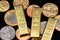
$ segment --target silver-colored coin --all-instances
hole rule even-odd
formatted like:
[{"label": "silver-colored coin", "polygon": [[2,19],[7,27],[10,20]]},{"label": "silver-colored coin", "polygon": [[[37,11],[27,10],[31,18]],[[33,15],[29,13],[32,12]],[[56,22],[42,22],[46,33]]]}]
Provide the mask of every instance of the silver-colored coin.
[{"label": "silver-colored coin", "polygon": [[58,13],[58,9],[57,5],[56,5],[52,3],[47,3],[43,5],[43,14],[47,17],[55,17]]},{"label": "silver-colored coin", "polygon": [[42,23],[41,21],[41,34],[43,34],[45,27],[47,23],[47,21],[43,21]]},{"label": "silver-colored coin", "polygon": [[57,26],[60,27],[60,19],[58,19],[57,22]]},{"label": "silver-colored coin", "polygon": [[57,20],[56,28],[54,28],[58,31],[60,31],[60,15],[58,15],[54,18]]},{"label": "silver-colored coin", "polygon": [[2,28],[0,33],[1,39],[13,39],[15,36],[15,31],[13,27],[10,26],[6,26]]},{"label": "silver-colored coin", "polygon": [[15,13],[10,13],[12,14],[8,15],[7,20],[8,18],[9,22],[14,23],[12,24],[17,23],[16,17]]}]

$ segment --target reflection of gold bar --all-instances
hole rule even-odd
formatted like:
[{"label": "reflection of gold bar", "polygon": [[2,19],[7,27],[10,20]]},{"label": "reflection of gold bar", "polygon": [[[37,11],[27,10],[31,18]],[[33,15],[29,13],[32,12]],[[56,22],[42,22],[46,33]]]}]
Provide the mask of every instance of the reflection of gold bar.
[{"label": "reflection of gold bar", "polygon": [[42,40],[51,40],[52,35],[55,28],[55,27],[57,20],[56,20],[53,18],[49,18],[45,31],[43,35]]},{"label": "reflection of gold bar", "polygon": [[31,37],[39,37],[40,35],[40,22],[42,10],[42,8],[33,8],[32,20],[32,24],[31,33]]},{"label": "reflection of gold bar", "polygon": [[20,31],[20,35],[27,34],[28,32],[27,26],[24,14],[22,5],[17,5],[19,6],[14,6],[15,8],[17,18],[18,26]]}]

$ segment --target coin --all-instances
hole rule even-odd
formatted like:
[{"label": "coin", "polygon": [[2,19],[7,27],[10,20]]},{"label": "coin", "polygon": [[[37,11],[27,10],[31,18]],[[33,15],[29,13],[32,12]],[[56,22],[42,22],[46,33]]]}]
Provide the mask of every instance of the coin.
[{"label": "coin", "polygon": [[[24,37],[20,37],[20,33],[18,28],[16,31],[16,35],[17,39],[22,40],[26,40],[30,38],[30,35],[25,36]],[[30,29],[28,29],[29,33],[30,34]]]},{"label": "coin", "polygon": [[9,1],[0,1],[0,12],[4,12],[8,10],[10,6],[8,2]]},{"label": "coin", "polygon": [[29,4],[29,0],[14,0],[13,3],[13,5],[21,5],[22,4],[24,9],[26,9],[27,8]]},{"label": "coin", "polygon": [[1,30],[0,35],[2,40],[3,38],[3,40],[6,39],[11,39],[12,40],[15,36],[15,31],[13,27],[9,26],[4,26]]},{"label": "coin", "polygon": [[45,28],[47,23],[47,21],[43,21],[42,23],[41,21],[41,34],[43,34]]},{"label": "coin", "polygon": [[47,17],[55,17],[58,13],[58,9],[57,5],[56,5],[52,3],[47,3],[43,5],[43,14]]},{"label": "coin", "polygon": [[56,29],[58,31],[60,31],[60,15],[59,15],[54,18],[57,20]]},{"label": "coin", "polygon": [[32,5],[30,5],[27,9],[27,15],[30,17],[32,17],[32,11],[34,7],[40,7],[38,5],[34,4]]},{"label": "coin", "polygon": [[17,21],[16,17],[15,12],[14,10],[9,10],[5,15],[4,17],[5,23],[11,26],[16,26],[17,25]]}]

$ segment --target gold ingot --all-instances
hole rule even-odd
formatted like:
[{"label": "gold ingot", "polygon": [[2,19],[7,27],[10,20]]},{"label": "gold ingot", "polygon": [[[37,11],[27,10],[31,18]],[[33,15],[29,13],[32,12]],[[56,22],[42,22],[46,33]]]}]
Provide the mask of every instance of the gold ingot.
[{"label": "gold ingot", "polygon": [[[32,12],[32,28],[31,28],[31,36],[33,38],[33,37],[39,37],[40,36],[40,25],[41,23],[40,23],[40,20],[41,20],[42,9],[43,10],[42,8],[37,7],[33,8],[33,12]],[[35,19],[35,18],[37,18]],[[38,19],[36,20],[36,19]]]},{"label": "gold ingot", "polygon": [[27,25],[25,18],[25,17],[22,5],[17,5],[15,6],[14,6],[16,13],[17,20],[18,26],[20,33],[20,35],[28,34],[28,30]]},{"label": "gold ingot", "polygon": [[12,26],[16,26],[17,24],[16,13],[14,10],[10,10],[7,12],[6,13],[4,17],[4,20],[6,24]]},{"label": "gold ingot", "polygon": [[26,9],[27,8],[29,4],[29,0],[14,0],[13,3],[13,5],[23,5],[23,8]]},{"label": "gold ingot", "polygon": [[8,2],[9,1],[0,1],[0,12],[4,12],[8,10],[10,6]]},{"label": "gold ingot", "polygon": [[57,19],[56,30],[60,31],[60,15],[59,15],[55,17],[56,21]]},{"label": "gold ingot", "polygon": [[27,9],[27,15],[30,17],[32,17],[32,11],[34,7],[40,7],[38,5],[34,4],[32,5],[30,5]]},{"label": "gold ingot", "polygon": [[47,17],[55,17],[58,13],[58,9],[57,5],[56,5],[52,3],[47,3],[43,5],[43,14]]},{"label": "gold ingot", "polygon": [[49,18],[48,22],[45,29],[44,33],[41,40],[51,40],[52,35],[56,26],[57,20],[53,18]]}]

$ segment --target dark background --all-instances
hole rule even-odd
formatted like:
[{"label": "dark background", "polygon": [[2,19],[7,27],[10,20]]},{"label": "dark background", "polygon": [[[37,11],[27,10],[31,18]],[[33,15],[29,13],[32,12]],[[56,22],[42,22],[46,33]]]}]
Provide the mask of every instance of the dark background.
[{"label": "dark background", "polygon": [[[57,5],[59,9],[59,11],[58,16],[60,12],[60,0],[29,0],[29,4],[30,2],[29,6],[30,5],[35,4],[40,6],[41,7],[46,3],[53,3]],[[4,16],[7,11],[6,12],[2,12],[2,14],[0,11],[0,29],[5,26],[7,26],[7,25],[4,21]],[[51,40],[60,40],[60,32],[56,30],[55,29]],[[27,25],[30,29],[31,27],[31,19],[33,18],[28,17],[27,13],[26,15],[26,10],[23,11],[25,11],[25,15],[27,23]],[[10,4],[10,9],[8,10],[14,9],[13,2],[13,0],[8,0],[8,1]],[[47,21],[48,19],[49,18],[45,17],[42,13],[41,21]],[[13,27],[15,28],[15,30],[19,27],[17,26]],[[16,37],[12,40],[18,40]],[[0,40],[1,40],[1,39],[0,38]]]}]

